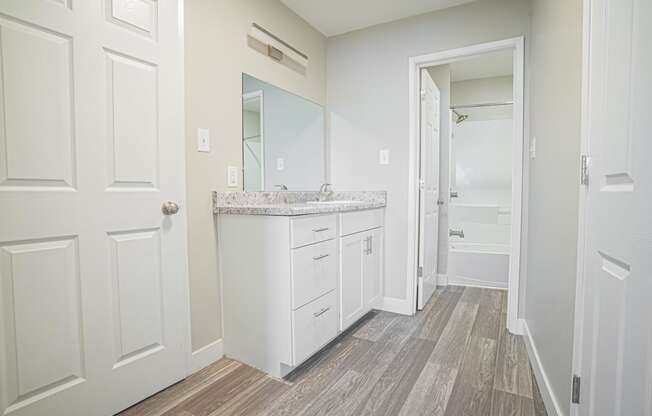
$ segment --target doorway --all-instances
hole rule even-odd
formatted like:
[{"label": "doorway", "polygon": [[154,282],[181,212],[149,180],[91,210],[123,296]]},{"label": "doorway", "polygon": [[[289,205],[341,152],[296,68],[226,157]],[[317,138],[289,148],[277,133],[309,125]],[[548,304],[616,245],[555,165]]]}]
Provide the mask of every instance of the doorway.
[{"label": "doorway", "polygon": [[[435,280],[438,285],[448,284],[508,289],[507,326],[512,333],[521,334],[522,330],[518,319],[523,183],[524,115],[523,48],[524,39],[520,37],[410,58],[410,143],[409,236],[407,285],[411,288],[413,313],[424,306],[431,294],[423,284],[428,280],[424,266],[434,252],[437,257],[433,262],[438,265]],[[438,87],[441,97],[438,133],[441,138],[441,154],[437,166],[424,166],[425,157],[433,153],[424,143],[424,121],[428,116],[424,112],[424,69]],[[438,233],[433,238],[433,222],[428,220],[427,191],[428,169],[436,169],[440,174],[438,199],[433,203],[439,208],[437,215]],[[425,250],[430,246],[428,240],[437,241],[435,250]],[[455,143],[455,135],[461,138]],[[471,269],[460,268],[471,265]]]}]

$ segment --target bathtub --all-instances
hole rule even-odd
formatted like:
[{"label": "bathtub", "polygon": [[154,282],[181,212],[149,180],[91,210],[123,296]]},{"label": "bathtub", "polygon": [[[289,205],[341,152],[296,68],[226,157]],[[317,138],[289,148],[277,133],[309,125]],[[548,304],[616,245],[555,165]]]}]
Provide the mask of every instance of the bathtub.
[{"label": "bathtub", "polygon": [[508,289],[509,259],[510,245],[506,244],[480,243],[466,243],[453,239],[449,244],[447,284],[456,285],[473,286],[503,289]]}]

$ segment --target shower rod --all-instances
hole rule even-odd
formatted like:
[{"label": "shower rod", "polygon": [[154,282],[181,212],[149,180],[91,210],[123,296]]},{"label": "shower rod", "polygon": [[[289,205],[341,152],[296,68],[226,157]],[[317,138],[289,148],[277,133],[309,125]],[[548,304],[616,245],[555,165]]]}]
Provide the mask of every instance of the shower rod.
[{"label": "shower rod", "polygon": [[505,102],[493,102],[489,103],[473,104],[463,105],[451,106],[450,109],[452,110],[456,109],[471,108],[485,107],[502,106],[512,105],[515,103],[512,101],[507,101]]}]

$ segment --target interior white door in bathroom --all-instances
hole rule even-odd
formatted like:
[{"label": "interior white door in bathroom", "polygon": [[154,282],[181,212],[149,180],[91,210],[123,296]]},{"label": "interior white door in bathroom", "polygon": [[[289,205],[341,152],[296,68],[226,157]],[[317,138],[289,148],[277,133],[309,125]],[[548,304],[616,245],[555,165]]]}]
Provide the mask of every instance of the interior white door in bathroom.
[{"label": "interior white door in bathroom", "polygon": [[588,190],[586,194],[585,229],[583,249],[583,267],[577,306],[578,322],[575,369],[581,377],[580,400],[573,413],[583,416],[652,415],[652,303],[649,298],[652,291],[652,247],[652,170],[649,159],[652,154],[649,111],[652,106],[652,52],[648,43],[652,36],[652,2],[637,0],[591,0],[588,41],[587,145],[590,156]]},{"label": "interior white door in bathroom", "polygon": [[0,115],[0,278],[0,414],[13,416],[32,415],[110,415],[185,377],[189,355],[185,211],[169,217],[161,211],[164,200],[182,204],[185,197],[182,47],[177,1],[89,0],[3,0],[0,4]]},{"label": "interior white door in bathroom", "polygon": [[426,69],[422,69],[421,73],[420,146],[420,191],[419,196],[420,204],[419,227],[419,267],[417,308],[421,311],[436,290],[437,279],[438,245],[439,211],[439,168],[440,146],[440,91]]}]

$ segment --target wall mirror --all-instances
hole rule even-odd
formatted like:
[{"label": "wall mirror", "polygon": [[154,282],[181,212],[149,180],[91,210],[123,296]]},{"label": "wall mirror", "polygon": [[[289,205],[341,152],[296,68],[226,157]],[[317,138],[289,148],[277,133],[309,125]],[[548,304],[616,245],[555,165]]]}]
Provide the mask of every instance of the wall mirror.
[{"label": "wall mirror", "polygon": [[269,191],[286,189],[294,191],[317,190],[325,180],[325,139],[324,110],[322,106],[243,73],[242,94],[242,124],[243,178],[244,191]]}]

